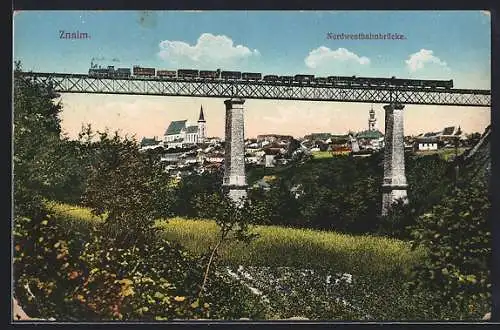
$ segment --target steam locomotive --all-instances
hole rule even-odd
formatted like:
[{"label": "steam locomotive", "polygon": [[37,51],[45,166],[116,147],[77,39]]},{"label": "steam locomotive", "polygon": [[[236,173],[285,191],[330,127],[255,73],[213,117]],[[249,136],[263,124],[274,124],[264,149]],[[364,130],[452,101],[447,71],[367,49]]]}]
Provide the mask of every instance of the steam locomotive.
[{"label": "steam locomotive", "polygon": [[89,70],[89,77],[126,79],[130,78],[163,79],[197,80],[200,79],[250,81],[262,81],[272,83],[280,83],[301,84],[327,86],[368,87],[388,87],[392,86],[402,87],[425,88],[448,89],[453,88],[453,80],[425,80],[390,78],[380,78],[347,76],[339,76],[317,77],[313,75],[303,74],[298,74],[294,76],[263,75],[259,73],[232,71],[222,71],[219,69],[213,71],[207,70],[182,69],[176,70],[162,70],[137,66],[133,66],[132,70],[129,68],[117,68],[110,66],[103,68],[92,66]]}]

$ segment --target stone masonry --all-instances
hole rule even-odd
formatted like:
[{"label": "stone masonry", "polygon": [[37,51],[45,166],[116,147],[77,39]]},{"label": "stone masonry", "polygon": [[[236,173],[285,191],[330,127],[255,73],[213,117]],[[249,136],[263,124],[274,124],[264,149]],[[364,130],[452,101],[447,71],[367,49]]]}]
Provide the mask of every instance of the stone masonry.
[{"label": "stone masonry", "polygon": [[224,169],[223,186],[231,199],[236,202],[247,196],[247,187],[244,156],[245,152],[244,141],[244,110],[243,105],[246,100],[238,98],[234,98],[225,101],[226,110],[225,125],[225,152]]},{"label": "stone masonry", "polygon": [[394,202],[401,199],[407,204],[407,182],[405,174],[404,145],[404,112],[403,114],[404,105],[398,104],[385,105],[385,139],[384,162],[384,174],[382,188],[383,195],[382,202],[382,215],[386,215]]}]

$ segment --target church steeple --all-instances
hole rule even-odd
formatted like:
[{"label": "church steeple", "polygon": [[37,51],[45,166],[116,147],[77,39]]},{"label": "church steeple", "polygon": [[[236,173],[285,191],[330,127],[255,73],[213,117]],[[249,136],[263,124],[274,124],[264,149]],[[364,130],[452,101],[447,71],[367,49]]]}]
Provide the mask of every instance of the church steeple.
[{"label": "church steeple", "polygon": [[368,129],[370,131],[374,131],[375,129],[376,120],[375,115],[375,111],[373,109],[373,104],[369,112]]},{"label": "church steeple", "polygon": [[206,121],[204,117],[203,108],[201,105],[200,112],[198,122],[198,142],[200,143],[204,143],[206,139]]},{"label": "church steeple", "polygon": [[200,112],[198,122],[205,122],[203,110],[203,108],[201,105]]}]

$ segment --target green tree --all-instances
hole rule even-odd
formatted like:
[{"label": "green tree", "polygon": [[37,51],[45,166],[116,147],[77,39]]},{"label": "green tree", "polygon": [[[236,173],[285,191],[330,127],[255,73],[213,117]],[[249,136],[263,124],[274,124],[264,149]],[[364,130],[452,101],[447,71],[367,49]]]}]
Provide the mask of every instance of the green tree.
[{"label": "green tree", "polygon": [[41,207],[41,201],[43,197],[49,195],[52,190],[64,181],[64,177],[59,174],[59,164],[56,153],[61,131],[59,115],[62,108],[60,102],[54,102],[59,96],[50,87],[36,83],[20,77],[22,71],[21,64],[17,61],[15,70],[14,83],[14,93],[13,97],[14,105],[13,124],[14,128],[13,137],[14,150],[13,154],[14,214],[19,215],[31,214]]},{"label": "green tree", "polygon": [[197,217],[200,211],[200,204],[196,204],[196,200],[202,196],[219,193],[222,189],[222,183],[223,171],[220,170],[215,172],[208,172],[200,174],[195,174],[182,178],[175,190],[175,200],[174,213],[177,215],[191,217]]},{"label": "green tree", "polygon": [[414,289],[424,288],[432,290],[441,294],[441,299],[436,300],[434,308],[439,310],[445,306],[450,306],[463,309],[470,314],[480,317],[489,309],[489,300],[491,296],[490,260],[491,256],[491,235],[489,219],[490,202],[488,197],[487,186],[479,180],[474,180],[465,187],[456,189],[428,212],[419,217],[416,225],[412,227],[411,235],[414,241],[414,247],[423,246],[428,250],[428,257],[424,263],[415,268],[412,281],[409,286]]},{"label": "green tree", "polygon": [[99,132],[95,133],[89,128],[80,135],[80,140],[87,150],[88,175],[84,193],[83,204],[91,208],[96,215],[105,216],[107,228],[105,233],[112,236],[116,239],[120,238],[125,244],[140,242],[154,229],[154,221],[169,212],[169,200],[165,198],[168,191],[168,179],[158,159],[140,152],[137,141],[127,137],[121,138],[118,133]]}]

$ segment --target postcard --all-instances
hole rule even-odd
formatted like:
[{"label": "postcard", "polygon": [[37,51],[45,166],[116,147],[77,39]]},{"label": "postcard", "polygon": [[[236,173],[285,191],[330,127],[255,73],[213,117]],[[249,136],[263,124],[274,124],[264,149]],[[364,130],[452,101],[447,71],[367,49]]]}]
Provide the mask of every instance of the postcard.
[{"label": "postcard", "polygon": [[285,320],[289,322],[410,321],[483,321],[492,319],[491,239],[489,185],[491,170],[491,20],[489,11],[133,11],[15,11],[13,17],[13,168],[12,321],[17,322],[244,322]]}]

